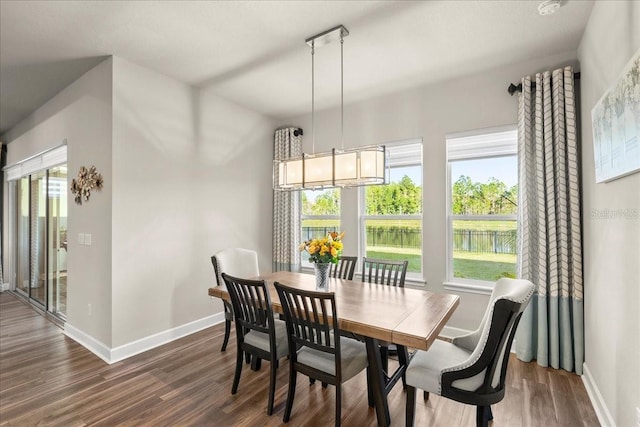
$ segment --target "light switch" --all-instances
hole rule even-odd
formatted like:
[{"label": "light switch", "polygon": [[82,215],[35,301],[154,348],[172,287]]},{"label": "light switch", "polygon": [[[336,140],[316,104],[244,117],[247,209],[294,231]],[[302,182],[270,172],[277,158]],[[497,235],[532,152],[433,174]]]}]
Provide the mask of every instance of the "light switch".
[{"label": "light switch", "polygon": [[92,235],[90,234],[85,234],[85,245],[91,245],[92,243]]},{"label": "light switch", "polygon": [[84,245],[85,243],[85,234],[83,233],[79,233],[78,238],[78,242],[80,245]]}]

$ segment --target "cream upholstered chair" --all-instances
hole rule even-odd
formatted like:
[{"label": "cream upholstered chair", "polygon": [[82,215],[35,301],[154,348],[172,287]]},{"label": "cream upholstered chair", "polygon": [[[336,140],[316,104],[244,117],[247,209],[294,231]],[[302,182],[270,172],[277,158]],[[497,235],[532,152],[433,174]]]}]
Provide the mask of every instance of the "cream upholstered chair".
[{"label": "cream upholstered chair", "polygon": [[266,284],[263,280],[251,280],[238,278],[223,273],[222,275],[230,295],[233,304],[234,318],[236,323],[237,353],[236,369],[232,387],[232,395],[237,392],[241,375],[243,354],[250,354],[259,359],[270,361],[270,381],[267,414],[271,415],[273,411],[275,390],[276,374],[279,359],[288,355],[288,342],[286,326],[282,320],[274,319],[269,291]]},{"label": "cream upholstered chair", "polygon": [[[336,387],[335,425],[339,426],[341,422],[341,384],[368,368],[366,345],[359,341],[341,336],[339,327],[334,293],[307,291],[286,286],[276,282],[274,284],[280,299],[285,318],[289,342],[289,367],[290,371],[288,393],[283,422],[289,422],[295,393],[297,373],[298,372]],[[372,405],[371,389],[369,391],[369,404]]]},{"label": "cream upholstered chair", "polygon": [[[218,286],[223,285],[222,272],[236,277],[249,279],[259,276],[259,272],[257,252],[252,250],[239,248],[228,248],[216,253],[211,258],[215,273],[216,281]],[[231,303],[224,301],[225,319],[225,335],[221,351],[225,351],[229,340],[231,323],[233,319],[233,312]]]},{"label": "cream upholstered chair", "polygon": [[407,390],[406,413],[406,426],[413,426],[415,410],[416,388],[424,389],[426,400],[429,392],[477,407],[476,418],[477,426],[487,426],[489,420],[493,419],[490,406],[503,399],[505,391],[505,379],[510,350],[517,325],[534,291],[534,286],[530,281],[504,278],[496,282],[486,311],[478,329],[470,334],[455,338],[451,343],[439,340],[435,341],[428,351],[417,351],[410,362],[406,374]]}]

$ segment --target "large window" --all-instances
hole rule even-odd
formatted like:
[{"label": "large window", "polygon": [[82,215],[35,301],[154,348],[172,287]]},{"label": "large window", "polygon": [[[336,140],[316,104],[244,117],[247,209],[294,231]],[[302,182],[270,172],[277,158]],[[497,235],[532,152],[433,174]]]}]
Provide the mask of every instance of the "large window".
[{"label": "large window", "polygon": [[517,159],[517,131],[513,128],[503,128],[490,131],[484,131],[452,136],[447,138],[448,184],[448,280],[455,282],[493,282],[502,277],[515,277],[517,250],[516,242],[518,186]]},{"label": "large window", "polygon": [[422,140],[412,140],[407,142],[387,144],[389,171],[389,184],[363,187],[362,195],[363,201],[361,211],[361,256],[397,260],[409,260],[408,277],[422,280]]},{"label": "large window", "polygon": [[[315,238],[326,236],[330,231],[340,231],[340,189],[334,188],[335,189],[315,190],[305,190],[301,192],[302,206],[302,215],[301,219],[302,227],[302,233],[301,237],[302,241],[306,241]],[[312,267],[308,260],[310,254],[305,251],[301,253],[303,266]]]}]

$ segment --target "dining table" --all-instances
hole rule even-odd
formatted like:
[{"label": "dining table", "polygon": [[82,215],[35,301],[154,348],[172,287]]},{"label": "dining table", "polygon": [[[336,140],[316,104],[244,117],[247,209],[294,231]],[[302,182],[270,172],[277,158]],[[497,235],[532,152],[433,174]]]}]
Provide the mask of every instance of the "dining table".
[{"label": "dining table", "polygon": [[[387,426],[391,423],[388,406],[387,395],[405,372],[406,366],[401,363],[397,370],[390,375],[384,370],[379,349],[379,342],[392,343],[402,347],[427,351],[459,304],[459,296],[406,287],[398,287],[346,279],[330,278],[326,291],[335,293],[336,309],[339,327],[344,332],[348,332],[363,338],[365,342],[369,366],[372,370],[369,386],[376,412],[378,426]],[[273,311],[283,314],[282,306],[273,283],[276,282],[299,289],[316,291],[316,280],[314,274],[281,271],[250,278],[257,280],[264,280],[268,285]],[[231,301],[225,285],[209,288],[208,295]]]}]

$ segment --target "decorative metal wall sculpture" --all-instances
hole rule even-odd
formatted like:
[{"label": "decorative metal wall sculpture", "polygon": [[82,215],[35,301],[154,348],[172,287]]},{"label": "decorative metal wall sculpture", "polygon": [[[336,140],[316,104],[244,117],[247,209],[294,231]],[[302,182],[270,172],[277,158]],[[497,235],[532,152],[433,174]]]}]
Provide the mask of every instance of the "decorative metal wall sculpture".
[{"label": "decorative metal wall sculpture", "polygon": [[97,173],[95,166],[91,165],[88,169],[82,165],[78,174],[78,179],[72,179],[71,187],[70,189],[74,196],[75,203],[81,205],[83,200],[88,201],[91,194],[91,190],[96,189],[100,190],[103,186],[104,181],[101,174]]}]

